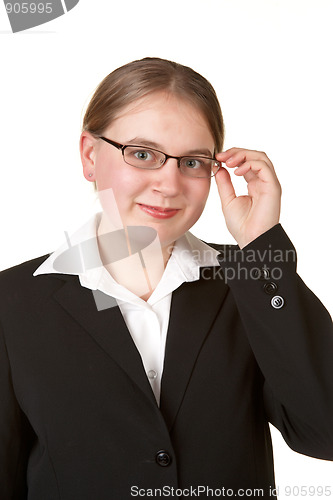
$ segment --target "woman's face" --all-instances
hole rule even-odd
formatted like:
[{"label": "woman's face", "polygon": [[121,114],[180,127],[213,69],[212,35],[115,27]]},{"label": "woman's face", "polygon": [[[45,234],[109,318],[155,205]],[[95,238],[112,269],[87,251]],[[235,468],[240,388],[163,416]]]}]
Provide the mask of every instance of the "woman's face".
[{"label": "woman's face", "polygon": [[[157,231],[162,247],[167,247],[188,230],[199,218],[204,208],[210,188],[210,178],[193,178],[183,175],[179,170],[176,159],[168,159],[162,167],[156,170],[144,170],[129,165],[124,162],[121,151],[101,140],[96,140],[93,156],[93,175],[90,179],[86,170],[85,175],[87,179],[96,181],[102,205],[109,205],[101,195],[104,190],[112,189],[123,224],[127,226],[135,225],[150,226]],[[214,151],[214,140],[203,115],[193,106],[184,100],[166,93],[155,93],[137,101],[124,109],[120,114],[104,132],[105,137],[119,143],[149,146],[174,156],[183,156],[195,153],[213,157]]]}]

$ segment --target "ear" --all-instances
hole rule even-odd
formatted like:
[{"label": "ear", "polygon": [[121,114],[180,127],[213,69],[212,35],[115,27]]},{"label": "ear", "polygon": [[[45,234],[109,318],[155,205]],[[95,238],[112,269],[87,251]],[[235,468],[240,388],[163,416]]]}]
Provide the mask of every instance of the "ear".
[{"label": "ear", "polygon": [[83,174],[86,179],[91,182],[95,182],[95,167],[96,151],[97,143],[98,139],[90,133],[86,131],[83,131],[80,137],[80,152],[81,160],[83,168]]}]

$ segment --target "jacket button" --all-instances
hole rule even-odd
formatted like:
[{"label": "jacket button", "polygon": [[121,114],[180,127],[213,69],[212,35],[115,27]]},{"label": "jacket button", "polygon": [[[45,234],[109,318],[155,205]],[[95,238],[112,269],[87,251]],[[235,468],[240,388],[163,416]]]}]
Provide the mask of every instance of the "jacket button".
[{"label": "jacket button", "polygon": [[284,305],[284,299],[280,296],[275,295],[271,300],[271,304],[273,308],[278,309],[282,308]]},{"label": "jacket button", "polygon": [[156,455],[156,460],[157,464],[163,467],[169,466],[171,463],[171,456],[164,450],[160,450]]},{"label": "jacket button", "polygon": [[265,292],[266,293],[270,295],[274,294],[277,290],[278,289],[278,285],[274,282],[269,282],[264,284],[263,288]]},{"label": "jacket button", "polygon": [[254,269],[253,276],[254,274],[255,279],[263,280],[267,280],[270,279],[270,272],[268,268],[267,267],[264,267],[260,268]]}]

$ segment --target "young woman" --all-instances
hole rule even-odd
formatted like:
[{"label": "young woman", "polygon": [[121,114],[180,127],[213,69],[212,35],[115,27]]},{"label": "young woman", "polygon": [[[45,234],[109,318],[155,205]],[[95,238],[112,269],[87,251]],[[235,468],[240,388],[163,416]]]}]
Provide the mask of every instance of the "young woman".
[{"label": "young woman", "polygon": [[[125,65],[107,76],[97,89],[85,114],[80,145],[84,177],[95,184],[103,209],[55,252],[1,272],[0,425],[0,498],[39,500],[129,499],[133,497],[196,496],[256,495],[269,500],[274,496],[274,474],[269,422],[275,424],[293,450],[315,457],[333,460],[333,340],[331,319],[324,307],[296,274],[295,249],[279,223],[281,189],[272,164],[265,153],[236,148],[223,152],[223,122],[219,103],[209,82],[189,68],[163,59],[148,58]],[[207,245],[188,232],[203,211],[213,176],[217,183],[227,226],[238,245]],[[246,179],[249,195],[236,197],[230,175],[231,170]]]}]

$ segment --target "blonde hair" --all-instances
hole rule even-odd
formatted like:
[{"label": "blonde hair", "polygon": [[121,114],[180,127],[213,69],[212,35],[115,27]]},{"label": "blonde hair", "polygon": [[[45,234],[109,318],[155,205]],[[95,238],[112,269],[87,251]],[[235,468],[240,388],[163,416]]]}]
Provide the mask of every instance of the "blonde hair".
[{"label": "blonde hair", "polygon": [[101,136],[119,114],[123,108],[140,98],[157,91],[167,91],[188,101],[201,111],[206,120],[214,139],[215,147],[215,153],[222,150],[224,138],[224,127],[221,109],[215,91],[210,83],[202,76],[189,67],[163,59],[150,57],[131,62],[115,70],[103,79],[97,88],[85,112],[82,129],[91,133],[96,136]]}]

